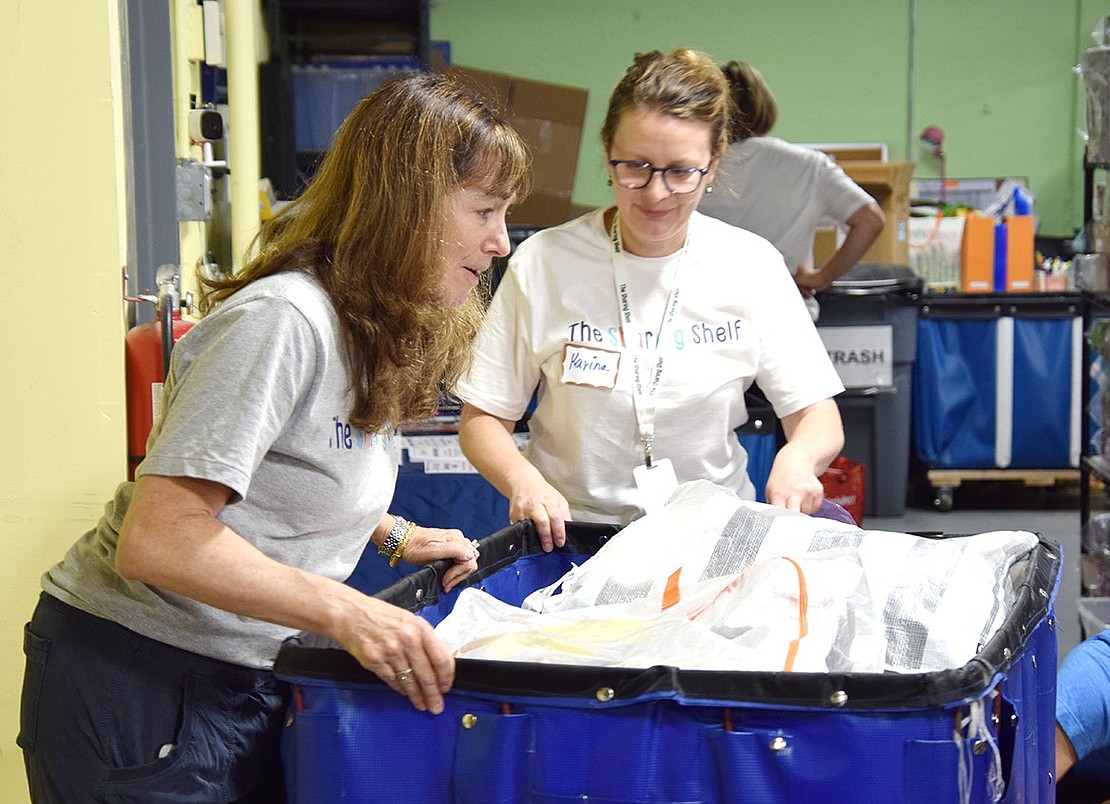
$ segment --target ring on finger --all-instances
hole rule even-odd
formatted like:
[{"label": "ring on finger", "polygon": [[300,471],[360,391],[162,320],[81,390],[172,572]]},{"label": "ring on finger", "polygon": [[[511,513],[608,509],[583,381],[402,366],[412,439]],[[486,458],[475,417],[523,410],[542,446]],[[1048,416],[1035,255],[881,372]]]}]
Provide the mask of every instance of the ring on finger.
[{"label": "ring on finger", "polygon": [[413,668],[410,667],[396,673],[395,677],[398,683],[406,683],[412,680]]}]

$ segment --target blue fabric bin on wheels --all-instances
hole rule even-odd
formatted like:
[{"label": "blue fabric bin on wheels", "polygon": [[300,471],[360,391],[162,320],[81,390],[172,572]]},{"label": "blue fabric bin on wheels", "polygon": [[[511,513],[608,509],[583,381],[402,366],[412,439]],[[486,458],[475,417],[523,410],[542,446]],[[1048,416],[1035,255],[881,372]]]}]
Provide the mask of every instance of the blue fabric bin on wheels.
[{"label": "blue fabric bin on wheels", "polygon": [[[970,662],[958,669],[918,674],[861,674],[697,671],[664,666],[632,669],[458,659],[455,684],[440,715],[421,714],[336,646],[314,645],[310,635],[285,644],[274,669],[294,690],[283,746],[289,800],[293,802],[652,802],[991,802],[987,778],[994,752],[966,737],[956,742],[954,732],[977,701],[997,747],[1004,802],[1051,802],[1053,793],[1056,644],[1052,608],[1060,570],[1059,547],[1041,538],[1021,567],[1018,601],[1003,626]],[[482,541],[479,571],[467,581],[514,605],[597,551],[616,531],[609,526],[569,522],[567,546],[543,554],[530,522],[496,532]],[[438,624],[451,610],[459,590],[443,595],[438,584],[443,566],[432,564],[376,595]]]},{"label": "blue fabric bin on wheels", "polygon": [[1014,295],[931,299],[921,307],[915,382],[914,435],[919,458],[931,469],[1041,469],[1077,467],[1080,453],[1081,378],[1087,375],[1081,363],[1082,325],[1076,298],[1066,296]]}]

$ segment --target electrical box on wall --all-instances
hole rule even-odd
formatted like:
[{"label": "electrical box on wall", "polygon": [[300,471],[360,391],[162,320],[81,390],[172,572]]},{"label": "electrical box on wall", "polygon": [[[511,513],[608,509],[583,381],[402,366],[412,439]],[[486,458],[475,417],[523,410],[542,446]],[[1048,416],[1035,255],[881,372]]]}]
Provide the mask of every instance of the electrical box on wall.
[{"label": "electrical box on wall", "polygon": [[212,215],[214,189],[211,171],[200,161],[183,159],[178,161],[176,172],[176,205],[178,221],[209,221]]}]

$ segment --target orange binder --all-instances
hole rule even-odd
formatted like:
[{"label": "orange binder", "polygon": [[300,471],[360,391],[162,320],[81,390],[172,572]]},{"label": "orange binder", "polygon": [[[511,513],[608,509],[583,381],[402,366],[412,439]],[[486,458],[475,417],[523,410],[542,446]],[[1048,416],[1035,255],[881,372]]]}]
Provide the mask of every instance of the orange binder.
[{"label": "orange binder", "polygon": [[1033,215],[1016,215],[1006,218],[1007,239],[1006,268],[1006,292],[1032,292],[1034,288],[1034,276],[1035,256]]},{"label": "orange binder", "polygon": [[995,222],[993,217],[969,213],[966,218],[961,248],[961,291],[965,293],[991,293],[994,289],[994,254]]}]

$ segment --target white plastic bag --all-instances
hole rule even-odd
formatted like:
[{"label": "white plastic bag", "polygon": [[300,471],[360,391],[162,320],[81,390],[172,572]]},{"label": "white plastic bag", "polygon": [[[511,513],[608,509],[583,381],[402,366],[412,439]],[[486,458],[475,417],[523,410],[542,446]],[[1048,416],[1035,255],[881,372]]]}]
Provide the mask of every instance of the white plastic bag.
[{"label": "white plastic bag", "polygon": [[[793,641],[799,638],[799,614],[804,613],[808,631],[794,649],[793,670],[860,672],[926,672],[959,667],[970,661],[1006,618],[1016,596],[1009,572],[1038,542],[1029,532],[1000,531],[959,538],[929,539],[907,534],[862,530],[854,525],[814,518],[770,506],[740,500],[734,493],[702,480],[680,485],[661,511],[632,522],[586,561],[554,584],[529,596],[520,610],[491,600],[476,602],[468,589],[436,631],[463,656],[640,667],[661,664],[704,669],[782,670]],[[803,581],[809,606],[797,605]]]},{"label": "white plastic bag", "polygon": [[680,595],[660,601],[643,597],[631,601],[542,613],[508,605],[479,590],[467,589],[435,631],[460,657],[569,664],[632,667],[663,665],[706,670],[880,671],[883,661],[882,632],[863,583],[862,567],[856,550],[819,552],[799,559],[774,558],[751,565],[742,573],[703,580],[685,587]]}]

